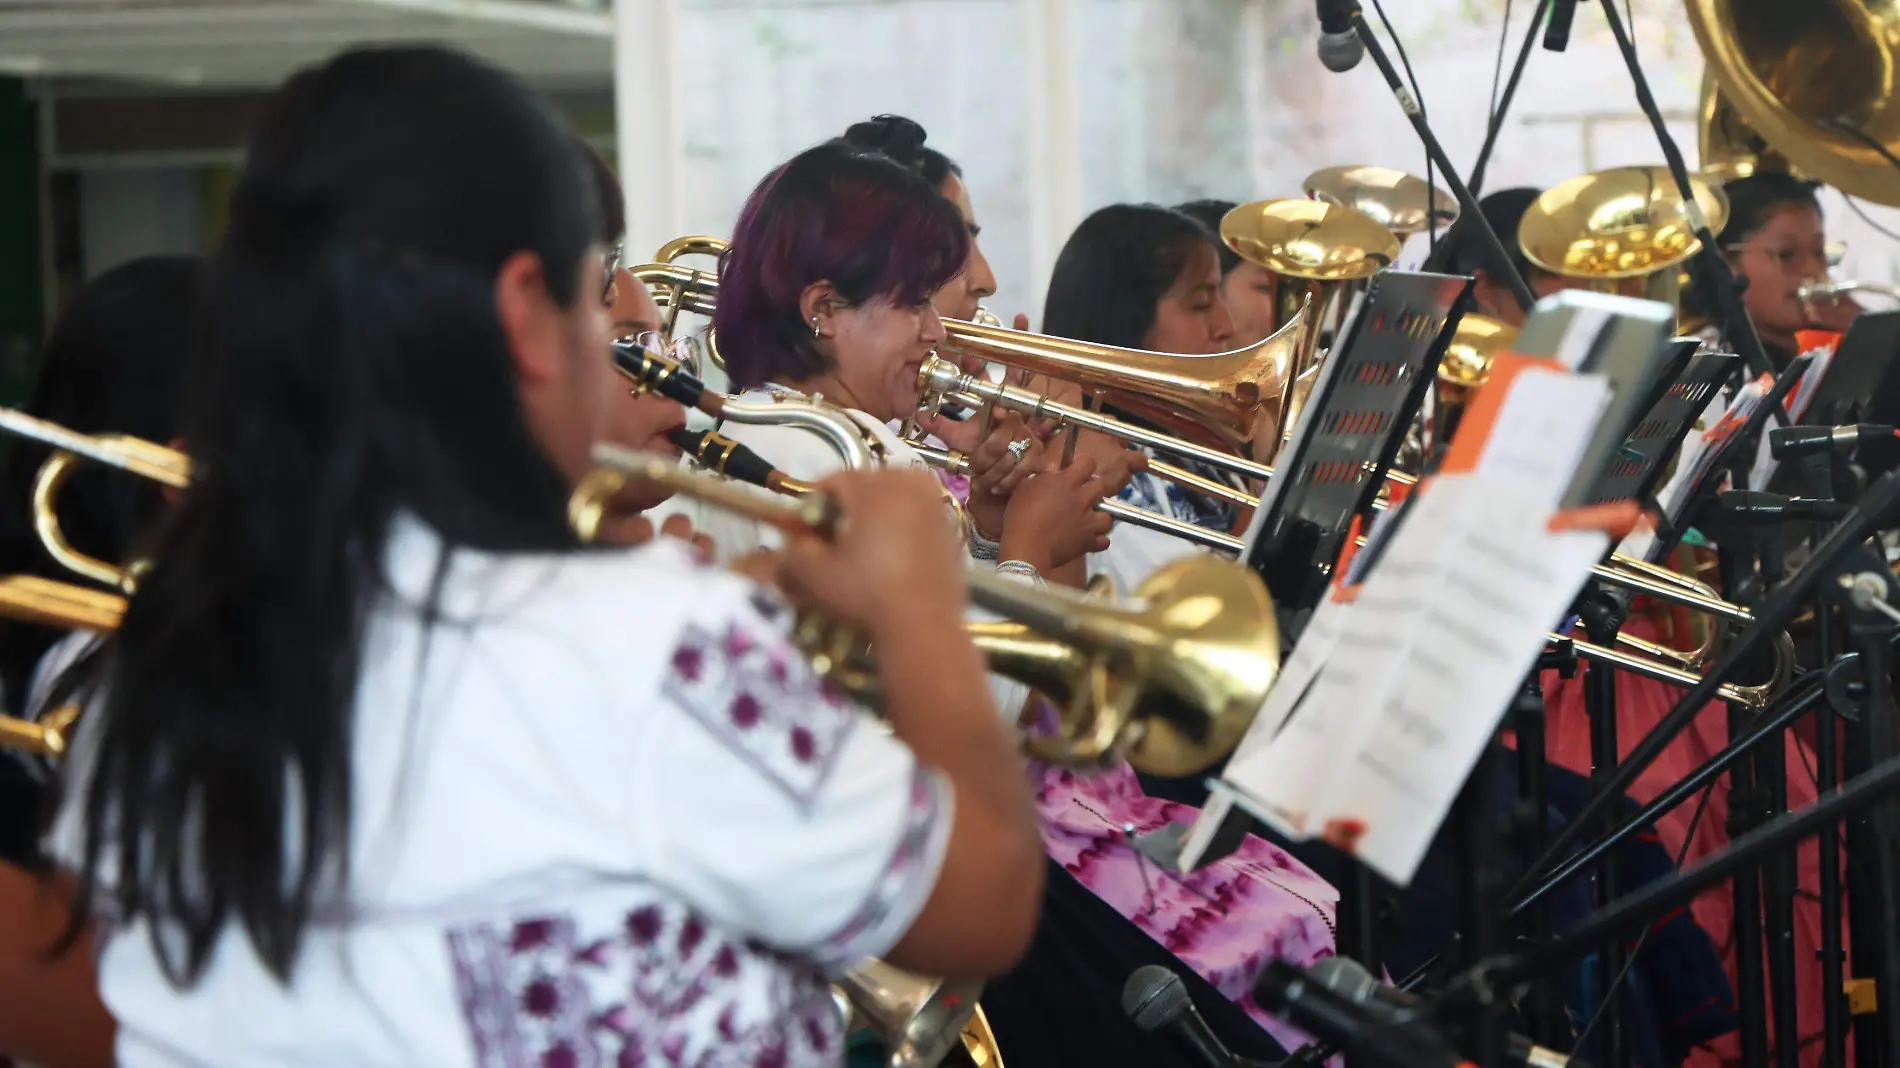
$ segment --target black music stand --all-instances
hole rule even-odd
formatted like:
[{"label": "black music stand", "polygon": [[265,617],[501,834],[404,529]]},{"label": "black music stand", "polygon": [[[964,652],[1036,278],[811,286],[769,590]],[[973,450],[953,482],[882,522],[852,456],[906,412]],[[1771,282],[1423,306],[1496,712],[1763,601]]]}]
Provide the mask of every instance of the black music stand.
[{"label": "black music stand", "polygon": [[[1831,426],[1859,423],[1900,425],[1900,311],[1861,314],[1843,338],[1801,416],[1795,422],[1802,425]],[[1777,493],[1818,495],[1808,483],[1812,466],[1797,462],[1782,463],[1767,488]],[[1864,448],[1856,460],[1863,467],[1877,471],[1894,466],[1894,448]]]},{"label": "black music stand", "polygon": [[1695,341],[1677,342],[1687,350],[1687,360],[1680,362],[1674,354],[1668,359],[1680,370],[1662,379],[1651,403],[1628,430],[1622,450],[1611,457],[1589,492],[1587,503],[1598,504],[1621,500],[1648,501],[1660,486],[1669,458],[1677,454],[1683,441],[1728,376],[1737,356],[1713,351],[1695,355]]},{"label": "black music stand", "polygon": [[1900,311],[1861,314],[1841,341],[1799,422],[1809,425],[1836,425],[1872,421],[1894,426],[1900,419]]},{"label": "black music stand", "polygon": [[[1263,577],[1286,621],[1302,620],[1321,599],[1355,513],[1368,512],[1427,390],[1435,380],[1438,364],[1464,311],[1473,282],[1470,277],[1386,270],[1374,278],[1355,317],[1346,327],[1307,403],[1298,432],[1275,461],[1275,486],[1269,486],[1266,516],[1260,519],[1245,562]],[[1290,639],[1298,628],[1282,624]]]},{"label": "black music stand", "polygon": [[1785,400],[1811,364],[1812,356],[1798,356],[1780,374],[1771,388],[1743,425],[1720,446],[1704,467],[1703,475],[1683,496],[1675,514],[1667,516],[1666,537],[1660,539],[1651,559],[1661,559],[1673,552],[1700,510],[1712,502],[1723,486],[1723,475],[1732,475],[1734,484],[1731,488],[1747,489],[1747,478],[1757,447],[1770,415],[1781,410]]}]

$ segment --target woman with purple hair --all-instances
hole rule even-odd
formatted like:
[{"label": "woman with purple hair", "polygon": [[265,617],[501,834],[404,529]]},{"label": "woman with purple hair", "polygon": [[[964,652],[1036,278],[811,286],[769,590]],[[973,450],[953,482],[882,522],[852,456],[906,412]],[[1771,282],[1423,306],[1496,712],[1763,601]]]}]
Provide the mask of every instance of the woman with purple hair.
[{"label": "woman with purple hair", "polygon": [[[899,463],[913,456],[888,427],[916,410],[916,367],[942,336],[938,314],[966,314],[996,284],[976,246],[973,211],[955,163],[923,145],[923,130],[908,120],[888,116],[854,126],[844,139],[803,154],[761,185],[741,215],[723,271],[716,327],[734,382],[761,388],[752,400],[795,392],[845,404]],[[1290,857],[1254,838],[1236,857],[1184,879],[1143,864],[1129,846],[1124,827],[1147,831],[1194,817],[1194,809],[1145,797],[1125,763],[1098,779],[1059,769],[1030,768],[1037,790],[1049,880],[1037,940],[1020,968],[990,985],[983,1003],[1011,1065],[1098,1063],[1192,1064],[1167,1041],[1137,1031],[1119,1009],[1121,983],[1139,966],[1162,963],[1182,976],[1200,1009],[1228,1045],[1248,1055],[1271,1056],[1281,1051],[1255,1023],[1267,1023],[1296,1045],[1298,1036],[1243,1002],[1251,976],[1266,959],[1285,955],[1302,963],[1330,953],[1333,890]],[[1050,478],[1009,481],[1010,457],[994,445],[1026,433],[1014,418],[998,412],[987,440],[965,425],[958,441],[977,461],[970,485],[951,484],[966,500],[973,553],[1017,560],[1041,550],[1018,535],[1053,535],[1034,495]],[[813,435],[775,428],[729,428],[795,478],[820,473],[838,463]],[[1112,480],[1074,475],[1095,469],[1086,459],[1062,475],[1078,488],[1067,504],[1078,509],[1121,487],[1141,457],[1125,451]],[[1063,548],[1087,550],[1085,558],[1039,557],[1036,570],[1053,582],[1078,581],[1105,546],[1076,538]],[[750,526],[708,513],[696,518],[722,548],[743,548]],[[920,284],[835,285],[859,259],[876,271]],[[837,243],[839,266],[793,268],[798,246],[824,247]],[[892,212],[883,196],[847,195],[861,174],[903,199],[902,212]],[[1000,510],[1000,529],[986,524]]]}]

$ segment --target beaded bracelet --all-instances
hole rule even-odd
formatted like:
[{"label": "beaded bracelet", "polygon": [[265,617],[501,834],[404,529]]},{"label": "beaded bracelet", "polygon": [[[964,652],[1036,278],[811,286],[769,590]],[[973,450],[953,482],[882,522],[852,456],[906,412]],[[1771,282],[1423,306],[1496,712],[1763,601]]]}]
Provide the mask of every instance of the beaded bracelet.
[{"label": "beaded bracelet", "polygon": [[1042,585],[1045,581],[1036,567],[1026,562],[1018,560],[1005,560],[997,563],[994,568],[998,574],[1015,576],[1027,579],[1037,585]]}]

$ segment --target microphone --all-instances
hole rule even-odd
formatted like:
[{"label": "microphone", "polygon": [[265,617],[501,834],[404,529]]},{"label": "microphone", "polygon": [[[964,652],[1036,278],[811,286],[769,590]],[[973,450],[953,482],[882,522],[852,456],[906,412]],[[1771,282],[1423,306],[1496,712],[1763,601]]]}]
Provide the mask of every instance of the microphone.
[{"label": "microphone", "polygon": [[1364,44],[1357,34],[1354,24],[1354,17],[1358,12],[1353,0],[1317,0],[1317,10],[1321,31],[1317,49],[1320,60],[1329,71],[1343,73],[1356,67],[1365,54]]},{"label": "microphone", "polygon": [[1165,1032],[1202,1062],[1215,1068],[1251,1068],[1262,1063],[1238,1056],[1230,1051],[1212,1031],[1192,1003],[1181,979],[1164,965],[1147,965],[1135,970],[1125,982],[1122,997],[1122,1009],[1139,1030],[1149,1034]]},{"label": "microphone", "polygon": [[[1380,982],[1362,964],[1347,958],[1333,957],[1320,960],[1309,967],[1306,973],[1311,980],[1344,996],[1353,1003],[1366,1006],[1387,1006],[1396,1010],[1414,1010],[1421,1006],[1421,1000],[1412,993]],[[1566,1055],[1536,1045],[1527,1037],[1514,1033],[1508,1036],[1506,1054],[1511,1064],[1535,1068],[1565,1068],[1574,1065]],[[1582,1068],[1582,1062],[1575,1062],[1574,1068]]]},{"label": "microphone", "polygon": [[1766,523],[1804,521],[1813,522],[1843,519],[1852,511],[1852,506],[1844,502],[1822,499],[1793,497],[1761,491],[1724,491],[1716,497],[1716,514],[1719,518],[1752,523]]},{"label": "microphone", "polygon": [[[1466,1062],[1422,1015],[1385,1008],[1374,1012],[1327,987],[1311,974],[1283,961],[1274,961],[1257,978],[1252,992],[1258,1004],[1324,1042],[1347,1051],[1366,1064],[1390,1068],[1461,1068]],[[1302,1050],[1289,1059],[1288,1064],[1318,1063],[1317,1051]]]},{"label": "microphone", "polygon": [[1565,51],[1569,40],[1578,0],[1554,0],[1551,5],[1542,45],[1545,50],[1560,52]]},{"label": "microphone", "polygon": [[1769,433],[1770,452],[1775,460],[1785,460],[1829,452],[1850,457],[1863,448],[1876,443],[1893,442],[1900,434],[1894,426],[1871,424],[1851,424],[1834,427],[1801,426],[1773,428]]}]

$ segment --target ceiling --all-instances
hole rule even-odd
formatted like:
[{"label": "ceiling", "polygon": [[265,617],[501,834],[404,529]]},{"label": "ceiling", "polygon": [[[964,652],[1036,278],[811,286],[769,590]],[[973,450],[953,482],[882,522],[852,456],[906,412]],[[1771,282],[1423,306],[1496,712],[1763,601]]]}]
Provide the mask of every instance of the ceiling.
[{"label": "ceiling", "polygon": [[371,42],[427,42],[451,44],[480,55],[538,84],[550,86],[603,85],[611,81],[613,21],[608,0],[0,0],[0,73],[40,79],[145,83],[158,88],[262,88],[275,85],[291,72],[351,44]]}]

